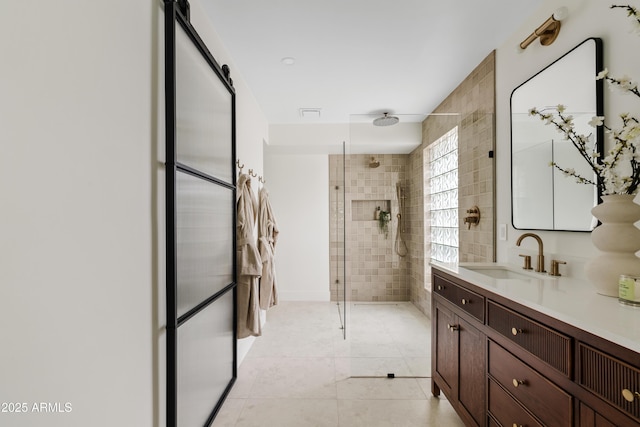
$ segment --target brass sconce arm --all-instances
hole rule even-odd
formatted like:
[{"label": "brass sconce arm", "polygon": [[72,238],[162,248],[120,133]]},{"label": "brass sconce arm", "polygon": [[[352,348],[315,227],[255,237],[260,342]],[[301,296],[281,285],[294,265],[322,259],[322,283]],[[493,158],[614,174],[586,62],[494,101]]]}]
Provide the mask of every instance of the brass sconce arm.
[{"label": "brass sconce arm", "polygon": [[566,18],[568,12],[566,7],[561,7],[555,11],[553,15],[550,17],[531,34],[526,39],[520,43],[519,47],[522,49],[526,49],[532,42],[538,38],[540,38],[540,42],[543,46],[547,46],[553,43],[559,34],[561,26],[561,20]]}]

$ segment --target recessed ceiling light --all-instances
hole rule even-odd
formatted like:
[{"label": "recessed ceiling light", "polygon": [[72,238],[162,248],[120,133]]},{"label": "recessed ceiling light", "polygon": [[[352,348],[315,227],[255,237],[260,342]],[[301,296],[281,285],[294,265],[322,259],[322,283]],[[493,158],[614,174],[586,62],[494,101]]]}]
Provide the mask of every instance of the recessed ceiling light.
[{"label": "recessed ceiling light", "polygon": [[281,62],[286,65],[293,65],[295,62],[295,58],[291,57],[285,57],[281,59]]}]

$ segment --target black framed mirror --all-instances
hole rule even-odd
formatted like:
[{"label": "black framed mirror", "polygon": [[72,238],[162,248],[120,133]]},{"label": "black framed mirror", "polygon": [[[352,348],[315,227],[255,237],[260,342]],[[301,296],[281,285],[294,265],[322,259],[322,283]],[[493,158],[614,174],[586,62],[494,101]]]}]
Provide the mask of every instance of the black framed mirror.
[{"label": "black framed mirror", "polygon": [[573,168],[582,176],[593,176],[593,172],[577,150],[552,126],[547,126],[537,117],[529,116],[529,110],[534,107],[543,111],[553,111],[560,103],[568,109],[564,113],[574,117],[576,131],[583,135],[593,134],[602,152],[603,129],[596,130],[588,124],[593,116],[603,116],[603,85],[601,80],[596,80],[596,76],[602,69],[602,41],[598,38],[589,38],[513,90],[511,97],[511,166],[512,188],[512,225],[517,229],[554,230],[561,231],[591,231],[598,224],[589,211],[598,203],[599,196],[595,186],[580,184],[550,165],[552,161],[567,168]]}]

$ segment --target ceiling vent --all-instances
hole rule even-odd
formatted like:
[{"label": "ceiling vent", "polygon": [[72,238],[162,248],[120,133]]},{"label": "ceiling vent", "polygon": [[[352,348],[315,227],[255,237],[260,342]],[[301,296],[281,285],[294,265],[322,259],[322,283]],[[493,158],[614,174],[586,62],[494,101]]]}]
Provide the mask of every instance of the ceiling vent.
[{"label": "ceiling vent", "polygon": [[319,119],[321,110],[320,108],[300,108],[299,111],[301,117],[307,119]]}]

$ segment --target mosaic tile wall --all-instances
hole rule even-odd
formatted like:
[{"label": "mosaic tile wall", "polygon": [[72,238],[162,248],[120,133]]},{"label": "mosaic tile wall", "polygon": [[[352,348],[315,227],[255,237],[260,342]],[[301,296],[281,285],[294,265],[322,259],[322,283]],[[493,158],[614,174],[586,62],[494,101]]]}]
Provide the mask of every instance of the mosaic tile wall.
[{"label": "mosaic tile wall", "polygon": [[[375,155],[381,166],[374,168],[369,167],[370,155],[348,155],[344,157],[345,171],[344,204],[342,198],[342,156],[336,155],[329,156],[330,201],[331,219],[330,228],[331,300],[336,301],[342,289],[342,280],[343,266],[342,245],[343,241],[342,226],[346,231],[346,256],[347,298],[352,301],[376,302],[381,301],[409,301],[408,269],[406,261],[395,252],[394,247],[396,240],[398,220],[398,202],[396,192],[396,182],[406,185],[408,155],[393,154],[395,155]],[[382,211],[388,211],[392,214],[387,233],[380,230],[378,220],[374,219],[377,207]],[[344,210],[345,223],[341,222],[342,210]]]}]

